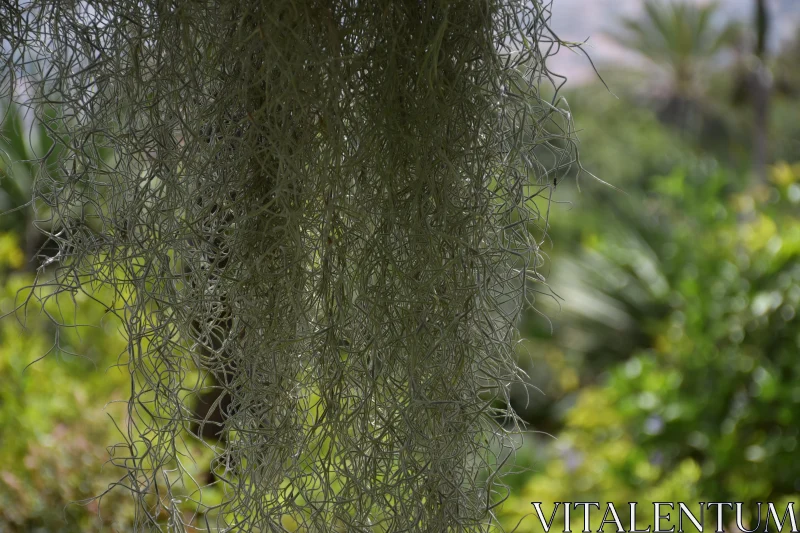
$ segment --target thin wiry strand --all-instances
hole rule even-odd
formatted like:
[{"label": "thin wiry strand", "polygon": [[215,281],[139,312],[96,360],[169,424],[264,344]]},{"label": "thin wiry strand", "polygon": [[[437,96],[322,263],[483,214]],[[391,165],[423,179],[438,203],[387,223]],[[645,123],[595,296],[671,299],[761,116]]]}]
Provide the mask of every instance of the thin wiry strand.
[{"label": "thin wiry strand", "polygon": [[[513,452],[518,419],[508,406],[510,386],[523,378],[513,357],[517,320],[539,283],[552,191],[576,160],[572,122],[557,94],[562,80],[548,72],[544,61],[562,45],[548,29],[549,6],[515,1],[271,1],[36,0],[0,7],[0,14],[12,37],[4,43],[0,95],[34,109],[59,148],[44,156],[33,190],[39,225],[60,248],[41,268],[38,297],[110,286],[116,296],[104,304],[121,319],[127,339],[131,388],[125,442],[113,450],[113,461],[127,472],[114,489],[127,488],[138,502],[136,530],[339,531],[417,532],[484,531],[496,526],[491,509],[503,499],[502,464]],[[198,442],[214,450],[208,478],[191,477],[191,451]],[[223,496],[212,504],[207,495],[216,490]]]}]

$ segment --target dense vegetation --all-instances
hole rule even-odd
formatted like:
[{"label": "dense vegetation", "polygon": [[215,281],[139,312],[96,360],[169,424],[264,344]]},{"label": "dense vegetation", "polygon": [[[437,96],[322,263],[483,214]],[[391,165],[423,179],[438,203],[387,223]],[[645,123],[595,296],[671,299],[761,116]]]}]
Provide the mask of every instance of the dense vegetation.
[{"label": "dense vegetation", "polygon": [[[581,119],[585,165],[627,192],[623,194],[581,180],[582,193],[572,189],[560,197],[565,214],[555,226],[550,284],[562,298],[547,308],[552,325],[531,313],[520,353],[538,390],[519,391],[518,402],[533,428],[549,434],[531,434],[521,455],[529,470],[519,475],[505,515],[510,525],[531,513],[530,501],[548,502],[547,513],[556,501],[610,501],[626,512],[627,502],[680,501],[742,501],[750,518],[757,502],[795,502],[800,494],[800,465],[796,462],[800,431],[800,338],[797,313],[800,300],[800,132],[791,117],[800,113],[796,81],[787,65],[797,63],[797,44],[790,44],[772,61],[774,76],[771,102],[767,180],[761,178],[752,153],[754,118],[740,63],[703,71],[690,96],[667,93],[655,98],[642,72],[624,72],[631,85],[614,87],[620,99],[601,94],[598,87],[585,87],[568,97],[574,112]],[[537,518],[528,516],[525,527],[539,527]],[[660,62],[661,68],[687,61]]]}]

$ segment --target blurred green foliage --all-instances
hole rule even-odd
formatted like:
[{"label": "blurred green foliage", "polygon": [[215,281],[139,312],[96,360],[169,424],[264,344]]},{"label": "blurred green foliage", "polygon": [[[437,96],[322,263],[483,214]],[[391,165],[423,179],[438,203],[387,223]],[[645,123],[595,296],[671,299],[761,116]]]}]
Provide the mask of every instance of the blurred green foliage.
[{"label": "blurred green foliage", "polygon": [[[28,299],[30,303],[26,312],[0,320],[0,492],[0,531],[106,531],[111,524],[123,531],[132,510],[123,494],[112,493],[102,499],[102,518],[97,518],[98,500],[83,501],[101,495],[122,473],[106,462],[109,458],[106,448],[121,440],[106,413],[124,419],[124,404],[103,405],[108,401],[125,399],[129,378],[125,369],[114,366],[126,346],[113,321],[107,318],[103,307],[77,294],[74,302],[65,297],[50,300],[43,308],[28,289],[33,279],[31,275],[15,272],[22,267],[24,258],[14,233],[2,233],[0,239],[0,315],[10,313]],[[67,325],[88,324],[92,326],[62,328],[56,337],[56,329],[45,312]]]},{"label": "blurred green foliage", "polygon": [[[572,261],[573,275],[587,281],[587,299],[609,299],[622,318],[616,331],[624,337],[635,322],[642,333],[639,343],[620,341],[630,352],[614,361],[583,361],[583,367],[604,375],[578,388],[573,365],[560,363],[561,388],[551,392],[566,397],[576,388],[554,442],[525,450],[536,455],[532,461],[534,472],[517,485],[512,502],[503,509],[510,521],[531,513],[530,501],[613,501],[623,508],[628,501],[796,501],[800,495],[800,466],[797,461],[800,432],[800,330],[796,313],[800,299],[800,165],[779,164],[772,168],[772,184],[737,190],[728,172],[708,162],[690,167],[676,166],[670,173],[650,179],[640,202],[621,199],[605,225],[584,224],[577,256],[557,260]],[[545,338],[530,342],[529,351],[550,350],[540,363],[569,358],[569,351],[582,350],[556,332],[554,346]],[[584,328],[606,330],[609,318],[596,316],[593,308],[576,309],[580,302],[571,301],[571,315],[583,315]]]},{"label": "blurred green foliage", "polygon": [[[555,502],[613,502],[627,524],[627,501],[637,501],[652,514],[652,502],[740,501],[745,503],[745,516],[752,520],[756,501],[782,503],[800,500],[800,464],[797,460],[800,435],[800,322],[795,314],[800,304],[800,140],[796,119],[800,111],[796,91],[776,92],[771,113],[771,164],[768,183],[758,181],[748,169],[751,112],[725,99],[736,72],[715,72],[715,92],[698,99],[701,118],[715,115],[713,127],[688,128],[664,117],[664,109],[632,86],[614,88],[619,100],[593,85],[568,95],[575,115],[581,118],[584,166],[624,190],[624,195],[581,178],[582,194],[569,188],[558,193],[565,207],[554,215],[551,285],[558,298],[540,300],[540,310],[551,319],[551,325],[532,313],[526,322],[519,354],[537,390],[517,391],[517,407],[535,430],[517,455],[526,472],[510,477],[511,493],[500,515],[509,530],[522,521],[519,531],[542,531],[530,502],[541,501],[547,518]],[[798,59],[796,45],[775,61],[779,65]],[[581,510],[572,513],[573,530],[583,529]],[[638,518],[644,528],[653,518],[647,514]],[[598,528],[602,512],[592,522]]]}]

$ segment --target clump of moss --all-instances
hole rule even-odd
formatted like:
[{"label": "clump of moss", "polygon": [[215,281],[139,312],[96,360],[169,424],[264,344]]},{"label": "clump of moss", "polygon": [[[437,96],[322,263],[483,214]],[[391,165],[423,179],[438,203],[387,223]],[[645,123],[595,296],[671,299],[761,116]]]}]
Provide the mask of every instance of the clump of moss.
[{"label": "clump of moss", "polygon": [[[518,428],[514,412],[498,408],[521,376],[512,356],[516,322],[523,305],[531,301],[549,215],[545,208],[558,180],[576,160],[571,122],[556,96],[559,80],[546,69],[545,58],[561,44],[547,29],[548,7],[537,2],[255,0],[251,1],[108,1],[34,0],[17,9],[0,7],[11,32],[0,88],[37,111],[59,147],[58,157],[44,157],[34,190],[41,225],[60,246],[51,275],[40,277],[40,297],[110,284],[117,296],[106,305],[125,325],[131,381],[127,442],[116,449],[113,460],[128,472],[120,482],[139,500],[139,528],[181,530],[191,522],[178,499],[191,501],[211,530],[284,531],[288,524],[306,531],[479,531],[490,527],[500,484],[500,465],[514,448],[509,434]],[[216,424],[211,483],[223,486],[222,502],[203,501],[205,480],[187,480],[187,428]],[[200,416],[194,402],[211,387],[219,391],[215,405]]]}]

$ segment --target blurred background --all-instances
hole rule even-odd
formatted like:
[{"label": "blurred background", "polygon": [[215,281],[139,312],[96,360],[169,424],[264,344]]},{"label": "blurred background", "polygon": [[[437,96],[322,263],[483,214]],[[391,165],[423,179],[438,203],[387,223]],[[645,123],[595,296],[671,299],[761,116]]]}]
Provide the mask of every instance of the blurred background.
[{"label": "blurred background", "polygon": [[[583,168],[623,191],[617,191],[582,173],[560,185],[552,219],[548,283],[555,296],[540,298],[523,324],[518,361],[531,377],[531,387],[515,390],[514,405],[531,429],[517,455],[518,473],[506,478],[511,490],[498,515],[509,530],[542,531],[529,502],[542,501],[548,517],[554,501],[615,501],[624,520],[628,501],[647,502],[745,501],[745,521],[755,526],[754,503],[800,501],[800,320],[796,315],[800,298],[800,3],[796,0],[727,0],[721,3],[626,0],[554,0],[552,22],[560,38],[586,45],[602,81],[585,55],[564,49],[551,68],[570,77],[564,93],[579,130]],[[69,320],[94,326],[61,331],[60,345],[68,347],[31,366],[55,344],[55,330],[43,311],[0,321],[0,532],[125,531],[133,511],[123,491],[83,504],[70,504],[99,494],[120,476],[108,461],[107,447],[122,440],[108,414],[124,418],[124,401],[130,389],[130,374],[115,365],[125,346],[114,322],[105,319],[105,309],[86,300]],[[6,107],[0,146],[0,210],[20,209],[0,218],[0,315],[10,312],[25,298],[37,265],[30,259],[44,243],[32,226],[32,208],[24,206],[35,168],[25,161],[49,149],[47,136]]]}]

